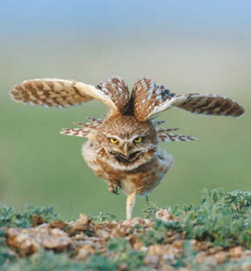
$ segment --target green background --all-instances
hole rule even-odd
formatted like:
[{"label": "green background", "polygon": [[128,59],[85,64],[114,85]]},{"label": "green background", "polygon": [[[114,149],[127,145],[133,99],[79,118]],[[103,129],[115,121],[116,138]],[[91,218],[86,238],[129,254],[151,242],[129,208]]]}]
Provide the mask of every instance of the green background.
[{"label": "green background", "polygon": [[[193,115],[178,109],[173,109],[160,115],[158,119],[166,120],[165,127],[180,127],[180,134],[196,136],[199,140],[195,142],[182,142],[166,143],[163,147],[174,156],[175,164],[163,181],[150,196],[150,200],[156,200],[159,206],[173,206],[198,202],[202,188],[222,187],[228,190],[241,189],[250,191],[251,157],[251,148],[250,144],[251,122],[250,114],[251,106],[251,21],[250,17],[251,5],[248,1],[139,1],[1,1],[0,6],[0,176],[0,202],[22,209],[25,203],[31,203],[39,206],[52,205],[60,213],[62,218],[70,219],[77,216],[80,212],[94,215],[102,211],[110,211],[119,218],[125,217],[125,195],[117,196],[109,193],[104,181],[97,178],[85,164],[80,153],[83,139],[59,135],[61,128],[73,127],[72,121],[85,121],[87,116],[99,117],[106,112],[106,107],[96,101],[88,103],[80,107],[65,109],[48,109],[14,103],[7,92],[16,84],[26,79],[47,77],[52,78],[73,79],[94,84],[113,75],[121,76],[130,87],[140,77],[147,76],[176,93],[198,92],[203,93],[215,93],[235,99],[246,108],[246,114],[239,119]],[[134,215],[140,215],[145,202],[145,198],[138,198]]]}]

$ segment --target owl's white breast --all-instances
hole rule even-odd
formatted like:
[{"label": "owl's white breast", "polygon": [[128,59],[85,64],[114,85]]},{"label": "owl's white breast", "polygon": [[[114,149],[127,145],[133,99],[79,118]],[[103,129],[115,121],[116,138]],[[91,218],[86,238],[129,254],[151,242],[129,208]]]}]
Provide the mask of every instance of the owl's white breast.
[{"label": "owl's white breast", "polygon": [[82,150],[82,155],[87,165],[94,171],[100,170],[101,168],[97,162],[96,164],[97,156],[97,151],[92,140],[88,140],[84,145],[83,143]]}]

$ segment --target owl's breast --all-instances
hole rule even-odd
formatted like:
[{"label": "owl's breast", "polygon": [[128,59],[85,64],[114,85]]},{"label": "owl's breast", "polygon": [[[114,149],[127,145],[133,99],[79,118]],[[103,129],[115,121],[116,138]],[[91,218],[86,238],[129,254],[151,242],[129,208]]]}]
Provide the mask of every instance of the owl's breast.
[{"label": "owl's breast", "polygon": [[[115,166],[117,165],[112,166],[109,162],[109,157],[104,157],[107,155],[105,151],[103,152],[94,144],[96,143],[89,140],[82,148],[82,154],[86,163],[93,171],[96,175],[102,179],[110,181],[113,180],[119,180],[121,184],[122,190],[127,194],[129,194],[136,191],[137,195],[142,195],[146,194],[150,192],[158,186],[162,180],[164,176],[170,169],[173,163],[172,155],[168,154],[161,154],[160,152],[156,152],[151,160],[137,167],[132,170],[122,170]],[[99,157],[102,153],[102,159]]]},{"label": "owl's breast", "polygon": [[107,179],[108,176],[107,175],[100,164],[98,163],[97,158],[97,153],[98,149],[94,142],[92,140],[88,140],[82,147],[82,155],[87,165],[91,168],[93,172],[101,178],[103,179]]},{"label": "owl's breast", "polygon": [[[106,152],[102,152],[103,151],[92,141],[90,140],[82,146],[82,155],[86,163],[93,171],[97,176],[104,180],[120,180],[124,178],[125,177],[125,173],[124,172],[113,167],[108,163],[105,161],[109,159],[109,157],[106,157]],[[101,152],[102,154],[102,159],[100,159],[100,158]]]},{"label": "owl's breast", "polygon": [[173,161],[172,155],[168,154],[159,154],[157,153],[153,160],[146,164],[140,167],[132,172],[128,172],[127,177],[127,181],[133,183],[137,192],[137,194],[142,195],[146,194],[150,192],[156,188],[160,183],[162,180],[164,176],[170,169],[172,167]]}]

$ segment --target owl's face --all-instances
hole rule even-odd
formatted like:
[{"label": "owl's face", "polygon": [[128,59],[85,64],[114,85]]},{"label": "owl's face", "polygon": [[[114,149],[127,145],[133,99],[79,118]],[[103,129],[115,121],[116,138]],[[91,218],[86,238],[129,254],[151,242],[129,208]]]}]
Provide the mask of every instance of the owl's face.
[{"label": "owl's face", "polygon": [[137,121],[135,117],[131,116],[113,115],[109,119],[105,120],[103,124],[98,131],[96,139],[99,143],[100,147],[104,149],[108,158],[106,161],[114,167],[115,166],[120,169],[125,170],[131,170],[145,163],[151,159],[154,155],[157,149],[157,138],[154,126],[150,121],[142,122]]}]

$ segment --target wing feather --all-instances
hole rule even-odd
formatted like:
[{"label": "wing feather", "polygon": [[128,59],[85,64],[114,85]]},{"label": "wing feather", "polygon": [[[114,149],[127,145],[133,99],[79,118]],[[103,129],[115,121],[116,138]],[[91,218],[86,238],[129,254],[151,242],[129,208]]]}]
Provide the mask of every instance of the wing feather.
[{"label": "wing feather", "polygon": [[193,141],[198,139],[193,137],[181,135],[169,133],[157,133],[159,140],[163,142],[169,142],[186,141]]},{"label": "wing feather", "polygon": [[244,110],[242,106],[241,106],[235,101],[229,98],[213,94],[189,94],[185,95],[182,95],[174,97],[168,100],[158,107],[155,108],[152,113],[153,115],[169,109],[175,106],[179,108],[183,109],[192,113],[210,115],[217,115],[224,116],[239,117],[244,114]]},{"label": "wing feather", "polygon": [[170,92],[170,91],[165,89],[164,86],[157,86],[153,80],[149,78],[142,78],[135,83],[133,87],[132,93],[132,97],[134,106],[134,114],[139,121],[145,121],[155,114],[152,113],[166,101],[171,99],[175,94]]},{"label": "wing feather", "polygon": [[93,99],[92,93],[96,91],[94,86],[78,82],[72,80],[50,79],[44,78],[46,79],[37,79],[27,80],[13,87],[13,88],[10,92],[13,100],[17,102],[53,107],[62,108],[81,104]]},{"label": "wing feather", "polygon": [[124,106],[129,103],[129,94],[128,89],[123,80],[118,77],[107,78],[107,81],[101,83],[95,87],[95,86],[72,80],[52,79],[47,78],[43,79],[37,79],[27,80],[13,87],[10,93],[11,96],[14,101],[30,104],[61,108],[68,107],[75,105],[79,105],[94,99],[97,99],[105,104],[113,111],[122,111]]},{"label": "wing feather", "polygon": [[61,130],[60,133],[64,135],[68,135],[72,136],[88,138],[90,135],[92,131],[90,130],[92,129],[85,128],[87,129],[75,128],[65,128]]},{"label": "wing feather", "polygon": [[188,111],[193,113],[211,115],[218,115],[225,116],[238,117],[244,114],[244,108],[235,101],[229,98],[228,98],[213,94],[200,94],[196,93],[181,95],[177,95],[172,93],[163,86],[157,86],[154,81],[148,78],[142,78],[136,82],[134,86],[132,95],[134,103],[134,113],[136,117],[139,121],[145,121],[155,115],[161,112],[169,109],[173,107],[177,107]]},{"label": "wing feather", "polygon": [[126,113],[129,109],[130,94],[128,88],[129,87],[125,84],[124,80],[117,76],[114,76],[109,78],[105,81],[99,82],[101,83],[97,85],[97,87],[100,91],[106,95],[107,95],[119,112],[124,113]]}]

